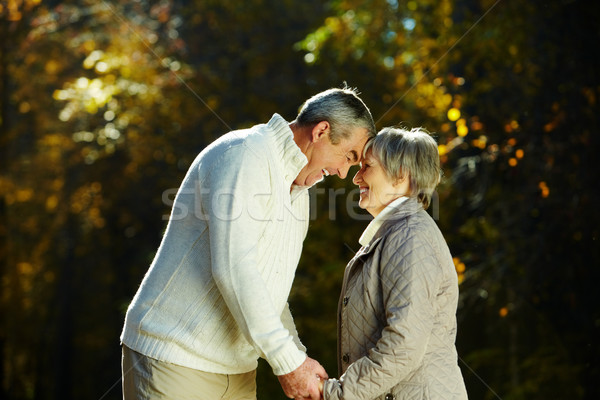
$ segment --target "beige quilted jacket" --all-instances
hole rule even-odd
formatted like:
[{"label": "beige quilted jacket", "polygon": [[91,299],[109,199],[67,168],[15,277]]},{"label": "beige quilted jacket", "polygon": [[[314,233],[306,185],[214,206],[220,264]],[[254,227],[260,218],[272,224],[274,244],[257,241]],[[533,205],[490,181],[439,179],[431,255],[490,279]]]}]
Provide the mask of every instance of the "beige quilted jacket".
[{"label": "beige quilted jacket", "polygon": [[467,394],[458,364],[455,346],[458,291],[457,274],[447,245],[436,224],[416,200],[410,199],[398,206],[379,229],[368,245],[362,247],[346,267],[338,313],[338,360],[341,376],[340,380],[331,379],[325,382],[324,399],[358,399],[412,400],[437,399],[452,400],[467,399]]}]

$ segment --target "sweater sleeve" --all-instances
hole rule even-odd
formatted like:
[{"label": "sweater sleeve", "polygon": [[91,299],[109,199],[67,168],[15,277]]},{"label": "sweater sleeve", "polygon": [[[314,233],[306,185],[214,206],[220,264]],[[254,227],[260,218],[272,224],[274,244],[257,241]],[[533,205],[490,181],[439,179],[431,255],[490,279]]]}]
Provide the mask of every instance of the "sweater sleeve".
[{"label": "sweater sleeve", "polygon": [[287,303],[282,313],[281,318],[285,328],[289,331],[293,338],[296,345],[301,351],[306,352],[307,350],[303,344],[300,339],[292,316],[289,307],[289,303]]},{"label": "sweater sleeve", "polygon": [[325,383],[324,399],[369,399],[378,397],[405,379],[422,362],[434,324],[434,301],[439,271],[431,248],[423,241],[409,234],[401,238],[397,236],[384,243],[380,263],[380,286],[386,314],[386,325],[383,329],[381,337],[367,355],[353,362],[339,380],[331,379]]},{"label": "sweater sleeve", "polygon": [[284,326],[281,319],[281,309],[275,306],[257,263],[258,242],[268,224],[279,223],[270,211],[273,190],[270,186],[269,166],[265,156],[242,145],[228,149],[211,172],[209,186],[213,191],[205,196],[209,198],[203,202],[208,208],[204,211],[209,216],[209,228],[212,274],[218,288],[238,326],[257,352],[268,361],[276,375],[286,374],[298,368],[306,358],[306,354],[297,347],[292,336]]}]

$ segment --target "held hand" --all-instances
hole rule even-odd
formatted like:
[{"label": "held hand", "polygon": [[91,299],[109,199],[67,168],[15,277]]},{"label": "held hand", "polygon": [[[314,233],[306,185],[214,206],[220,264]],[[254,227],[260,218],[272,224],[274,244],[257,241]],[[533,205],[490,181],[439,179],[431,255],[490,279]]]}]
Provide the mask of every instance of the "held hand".
[{"label": "held hand", "polygon": [[319,379],[318,388],[319,386],[319,391],[321,395],[321,399],[324,399],[324,392],[323,394],[324,388],[324,381],[323,379]]},{"label": "held hand", "polygon": [[279,381],[286,396],[293,399],[302,399],[321,400],[321,393],[319,390],[319,383],[323,380],[328,378],[326,371],[317,361],[307,357],[303,364],[295,370],[285,375],[278,376]]}]

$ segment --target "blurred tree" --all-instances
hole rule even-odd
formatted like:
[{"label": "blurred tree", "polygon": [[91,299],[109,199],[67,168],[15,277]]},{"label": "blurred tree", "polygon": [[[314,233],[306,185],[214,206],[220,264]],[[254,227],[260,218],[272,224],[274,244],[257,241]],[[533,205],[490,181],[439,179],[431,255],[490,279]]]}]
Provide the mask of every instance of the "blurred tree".
[{"label": "blurred tree", "polygon": [[[16,3],[17,11],[2,14],[11,41],[2,40],[2,167],[0,179],[2,191],[2,286],[2,318],[3,392],[7,398],[98,398],[118,377],[118,336],[122,322],[122,303],[129,300],[130,286],[138,283],[139,274],[125,266],[146,264],[160,238],[160,212],[169,212],[159,194],[168,187],[164,166],[176,164],[177,133],[193,121],[181,104],[187,93],[180,88],[190,69],[175,58],[183,43],[176,38],[177,18],[166,1],[155,5],[125,2],[66,2],[53,6],[34,2]],[[133,253],[131,239],[136,238],[137,249]],[[110,369],[96,366],[113,364]]]},{"label": "blurred tree", "polygon": [[[299,44],[310,62],[326,77],[348,72],[359,87],[368,87],[374,114],[380,126],[408,121],[409,126],[424,125],[437,134],[447,177],[440,188],[440,224],[450,244],[463,282],[458,343],[469,391],[474,398],[591,398],[598,394],[592,383],[598,378],[598,352],[590,349],[590,338],[598,335],[598,303],[589,295],[598,276],[598,228],[590,221],[598,221],[598,193],[591,189],[598,180],[598,169],[592,165],[592,149],[597,148],[598,108],[598,60],[587,55],[599,41],[598,4],[584,1],[515,3],[492,1],[372,1],[365,2],[343,1],[329,2],[337,13]],[[374,72],[357,73],[368,65]],[[378,76],[370,85],[360,82]]]}]

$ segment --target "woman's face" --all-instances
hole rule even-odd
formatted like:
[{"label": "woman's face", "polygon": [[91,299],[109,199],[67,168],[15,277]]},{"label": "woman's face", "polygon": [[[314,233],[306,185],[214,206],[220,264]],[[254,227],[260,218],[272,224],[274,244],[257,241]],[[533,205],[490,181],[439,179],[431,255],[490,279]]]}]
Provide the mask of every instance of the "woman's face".
[{"label": "woman's face", "polygon": [[359,206],[367,211],[375,217],[388,205],[395,200],[409,194],[409,179],[405,176],[402,181],[395,182],[388,176],[378,160],[373,156],[370,149],[361,163],[361,167],[352,180],[360,188],[360,195]]}]

